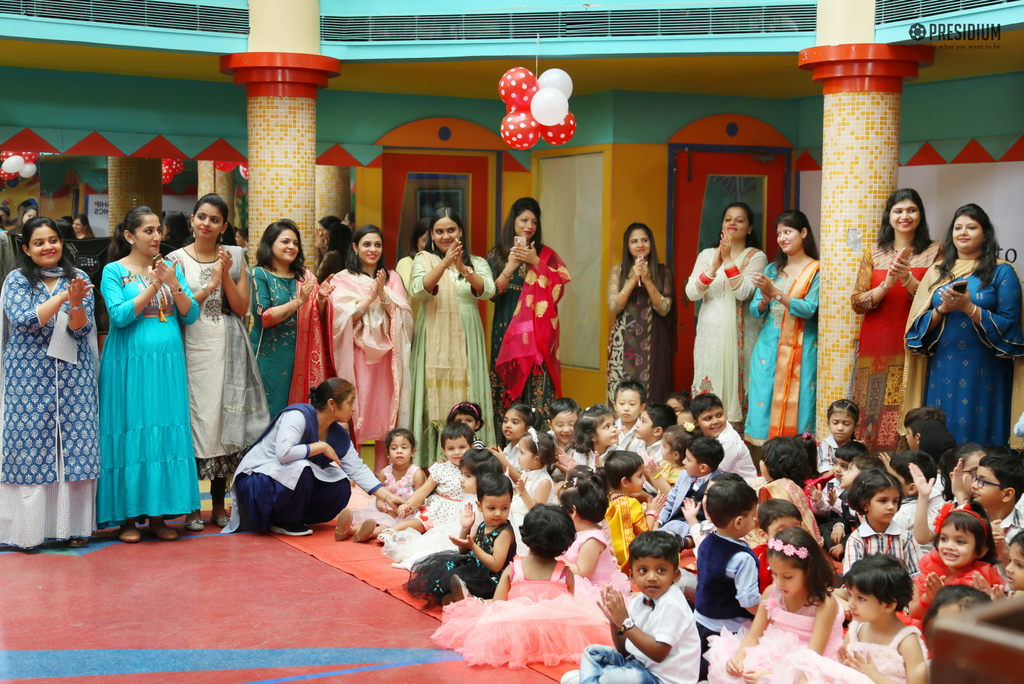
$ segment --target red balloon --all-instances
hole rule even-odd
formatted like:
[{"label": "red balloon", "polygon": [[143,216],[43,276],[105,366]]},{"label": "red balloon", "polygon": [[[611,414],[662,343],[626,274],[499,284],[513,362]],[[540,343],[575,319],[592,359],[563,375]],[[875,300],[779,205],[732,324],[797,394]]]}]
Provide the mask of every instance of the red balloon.
[{"label": "red balloon", "polygon": [[162,172],[162,183],[166,185],[170,183],[173,179],[174,174],[166,170]]},{"label": "red balloon", "polygon": [[[6,180],[10,180],[18,177],[19,174],[15,173],[9,173],[0,171],[0,179]],[[8,156],[13,156],[12,154]]]},{"label": "red balloon", "polygon": [[507,144],[515,149],[523,150],[532,148],[540,139],[540,126],[528,111],[509,114],[503,119],[500,128],[500,132],[503,139]]},{"label": "red balloon", "polygon": [[538,89],[536,77],[531,71],[523,67],[516,67],[507,71],[499,81],[499,94],[502,101],[508,105],[522,105],[528,107],[533,95]]},{"label": "red balloon", "polygon": [[4,161],[10,157],[20,154],[12,151],[2,151],[0,154],[0,162]]},{"label": "red balloon", "polygon": [[245,179],[249,179],[249,168],[247,163],[242,163],[244,164],[239,164],[239,168],[240,172]]},{"label": "red balloon", "polygon": [[571,140],[576,130],[576,122],[574,117],[570,111],[561,122],[552,126],[540,126],[542,139],[553,145],[563,145]]},{"label": "red balloon", "polygon": [[37,164],[40,154],[37,152],[20,152],[19,155],[22,156],[26,164]]},{"label": "red balloon", "polygon": [[240,164],[235,162],[215,161],[213,166],[219,171],[226,173],[231,171]]}]

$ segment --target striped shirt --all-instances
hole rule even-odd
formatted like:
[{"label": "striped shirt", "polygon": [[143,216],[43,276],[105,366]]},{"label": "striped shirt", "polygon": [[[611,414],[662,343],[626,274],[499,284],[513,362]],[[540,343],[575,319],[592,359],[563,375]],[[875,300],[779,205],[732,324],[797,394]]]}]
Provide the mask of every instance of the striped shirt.
[{"label": "striped shirt", "polygon": [[884,532],[876,532],[865,519],[851,534],[847,541],[843,566],[844,575],[855,562],[869,555],[880,554],[888,554],[899,559],[912,577],[916,577],[920,574],[918,548],[911,531],[903,530],[898,523],[892,521]]}]

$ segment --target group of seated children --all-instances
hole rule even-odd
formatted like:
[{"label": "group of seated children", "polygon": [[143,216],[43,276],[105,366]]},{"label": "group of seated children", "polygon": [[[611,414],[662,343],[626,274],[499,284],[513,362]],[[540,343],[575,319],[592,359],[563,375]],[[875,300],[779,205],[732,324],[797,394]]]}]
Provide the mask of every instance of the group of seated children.
[{"label": "group of seated children", "polygon": [[[827,411],[829,437],[817,445],[810,435],[774,438],[763,445],[759,474],[748,449],[713,393],[647,405],[644,385],[628,378],[617,387],[614,411],[601,403],[583,410],[569,398],[553,401],[544,430],[536,409],[511,405],[502,419],[503,450],[474,441],[484,419],[475,404],[456,405],[439,439],[444,459],[423,471],[414,464],[415,440],[407,430],[393,430],[386,438],[389,461],[379,480],[406,503],[391,511],[378,504],[340,514],[336,538],[383,541],[385,554],[411,572],[407,590],[430,603],[444,605],[443,624],[433,637],[439,645],[459,651],[470,664],[524,667],[531,662],[580,662],[562,682],[623,681],[712,684],[826,682],[927,683],[926,652],[918,626],[927,630],[933,617],[1024,589],[1024,503],[1024,463],[1007,448],[950,442],[943,412],[930,406],[910,412],[905,422],[909,450],[875,456],[854,439],[860,412],[851,400],[835,401]],[[679,566],[682,553],[696,555],[696,574]]]}]

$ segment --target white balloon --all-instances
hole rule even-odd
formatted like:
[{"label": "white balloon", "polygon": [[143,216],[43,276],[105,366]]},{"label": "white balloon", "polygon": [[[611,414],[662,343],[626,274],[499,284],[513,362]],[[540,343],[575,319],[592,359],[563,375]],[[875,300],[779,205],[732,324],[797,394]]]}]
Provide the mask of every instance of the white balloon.
[{"label": "white balloon", "polygon": [[553,68],[545,71],[537,80],[538,84],[538,88],[554,87],[561,91],[567,98],[571,97],[573,89],[573,83],[571,78],[568,73],[561,69]]},{"label": "white balloon", "polygon": [[19,173],[25,165],[24,158],[19,155],[15,155],[4,160],[1,168],[6,173]]},{"label": "white balloon", "polygon": [[19,175],[23,178],[27,179],[31,178],[36,175],[37,169],[37,165],[32,163],[28,163],[23,166],[23,168],[19,171]]},{"label": "white balloon", "polygon": [[551,126],[560,123],[569,112],[568,99],[562,91],[553,87],[546,87],[537,91],[531,104],[531,112],[536,121],[542,125]]}]

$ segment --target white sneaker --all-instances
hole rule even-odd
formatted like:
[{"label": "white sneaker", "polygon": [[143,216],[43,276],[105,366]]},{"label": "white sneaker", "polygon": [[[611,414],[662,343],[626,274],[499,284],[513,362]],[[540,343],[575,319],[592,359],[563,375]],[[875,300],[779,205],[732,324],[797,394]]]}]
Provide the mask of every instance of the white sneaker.
[{"label": "white sneaker", "polygon": [[579,684],[580,678],[580,670],[571,670],[561,677],[560,684]]}]

